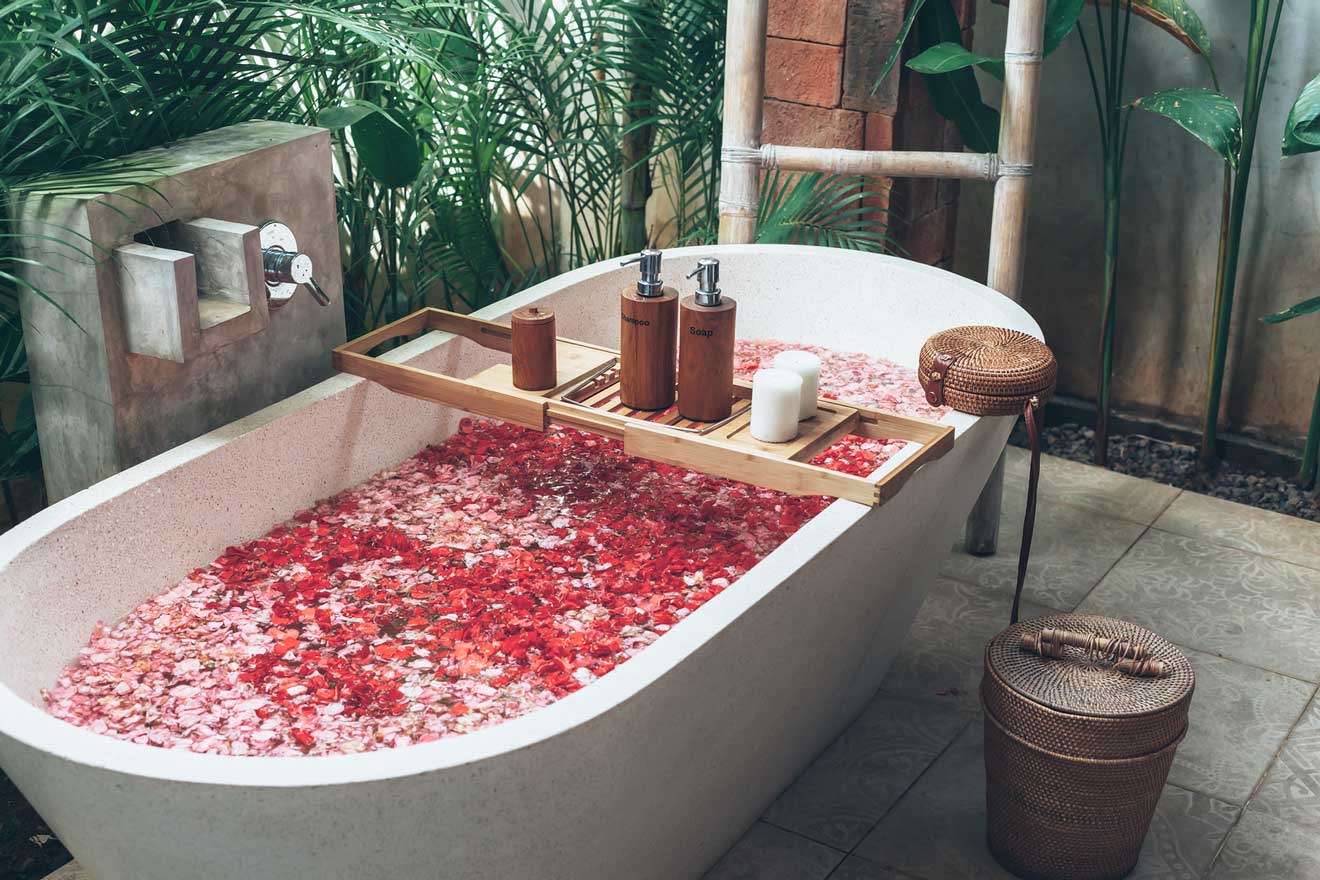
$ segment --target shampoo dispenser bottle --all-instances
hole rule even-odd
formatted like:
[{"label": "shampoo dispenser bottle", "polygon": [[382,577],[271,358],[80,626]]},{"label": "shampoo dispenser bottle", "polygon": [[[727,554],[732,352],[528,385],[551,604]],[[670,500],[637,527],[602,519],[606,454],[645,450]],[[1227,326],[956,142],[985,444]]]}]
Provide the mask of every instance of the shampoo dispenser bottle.
[{"label": "shampoo dispenser bottle", "polygon": [[661,250],[647,249],[635,257],[622,261],[621,266],[639,262],[641,276],[636,283],[625,288],[621,294],[620,357],[620,399],[625,406],[640,410],[663,410],[673,405],[675,398],[676,331],[678,296],[673,288],[665,287],[659,277],[662,255]]},{"label": "shampoo dispenser bottle", "polygon": [[736,301],[722,296],[719,286],[719,260],[702,257],[689,277],[698,276],[698,289],[695,295],[684,297],[680,303],[680,344],[678,387],[678,410],[683,417],[697,421],[717,421],[727,418],[731,413],[735,332]]}]

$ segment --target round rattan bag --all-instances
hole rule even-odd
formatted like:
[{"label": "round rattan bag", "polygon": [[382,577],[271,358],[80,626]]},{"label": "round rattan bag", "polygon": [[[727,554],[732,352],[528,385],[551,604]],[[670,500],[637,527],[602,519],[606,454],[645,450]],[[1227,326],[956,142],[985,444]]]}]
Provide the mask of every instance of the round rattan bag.
[{"label": "round rattan bag", "polygon": [[1040,411],[1056,386],[1058,365],[1052,352],[1043,342],[1028,334],[1002,327],[978,325],[956,327],[934,334],[923,344],[919,357],[919,379],[931,406],[947,405],[962,412],[980,416],[1024,415],[1031,448],[1027,501],[1020,547],[1016,589],[1010,617],[1011,623],[1017,623],[1022,589],[1025,580],[1032,539],[1040,464]]},{"label": "round rattan bag", "polygon": [[947,405],[959,411],[985,416],[1021,414],[1032,397],[1041,407],[1053,392],[1057,381],[1057,363],[1051,350],[1041,341],[1026,333],[995,326],[960,326],[937,333],[924,342],[919,359],[919,375],[929,403],[934,406]]}]

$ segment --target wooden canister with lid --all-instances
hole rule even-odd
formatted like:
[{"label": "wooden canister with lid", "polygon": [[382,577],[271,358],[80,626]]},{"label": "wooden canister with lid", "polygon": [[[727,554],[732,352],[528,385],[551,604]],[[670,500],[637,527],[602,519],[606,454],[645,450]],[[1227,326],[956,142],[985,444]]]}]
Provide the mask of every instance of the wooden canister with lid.
[{"label": "wooden canister with lid", "polygon": [[557,383],[555,312],[543,307],[529,306],[514,311],[511,319],[512,339],[512,372],[514,386],[522,390],[541,391],[554,388]]}]

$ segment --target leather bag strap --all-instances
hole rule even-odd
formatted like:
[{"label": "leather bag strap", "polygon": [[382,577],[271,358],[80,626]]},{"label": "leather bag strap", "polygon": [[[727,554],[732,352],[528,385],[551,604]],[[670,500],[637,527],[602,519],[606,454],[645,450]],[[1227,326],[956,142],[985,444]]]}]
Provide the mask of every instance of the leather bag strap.
[{"label": "leather bag strap", "polygon": [[1025,405],[1023,414],[1026,425],[1030,447],[1030,465],[1026,504],[1019,555],[1015,592],[1012,607],[1010,624],[1016,624],[1019,619],[1020,603],[1028,568],[1031,544],[1033,535],[1040,467],[1041,447],[1039,416],[1040,407],[1038,397],[1032,396]]}]

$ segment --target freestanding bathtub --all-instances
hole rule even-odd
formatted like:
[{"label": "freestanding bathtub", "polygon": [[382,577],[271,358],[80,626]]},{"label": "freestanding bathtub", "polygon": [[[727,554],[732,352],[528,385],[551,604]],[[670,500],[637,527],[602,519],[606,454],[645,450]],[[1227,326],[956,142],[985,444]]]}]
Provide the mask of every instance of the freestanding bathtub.
[{"label": "freestanding bathtub", "polygon": [[[226,757],[155,748],[103,737],[47,716],[39,693],[75,655],[98,620],[113,621],[233,544],[259,536],[298,509],[360,481],[454,432],[461,414],[341,375],[71,496],[11,530],[0,549],[0,763],[95,880],[521,878],[577,880],[698,877],[870,699],[908,629],[926,588],[1007,439],[1012,421],[948,414],[958,436],[952,453],[927,465],[883,508],[836,501],[748,573],[624,666],[545,709],[480,731],[418,746],[346,756],[291,758]],[[921,342],[934,331],[959,324],[991,323],[1040,334],[1030,317],[1007,298],[949,273],[892,258],[807,247],[731,246],[668,251],[664,277],[679,280],[702,254],[721,258],[726,293],[739,301],[739,333],[868,352],[914,365]],[[604,262],[556,278],[479,313],[493,319],[536,301],[557,311],[561,335],[616,345],[618,292],[636,273]],[[395,350],[389,357],[452,372],[477,372],[497,356],[449,333],[432,333]]]}]

